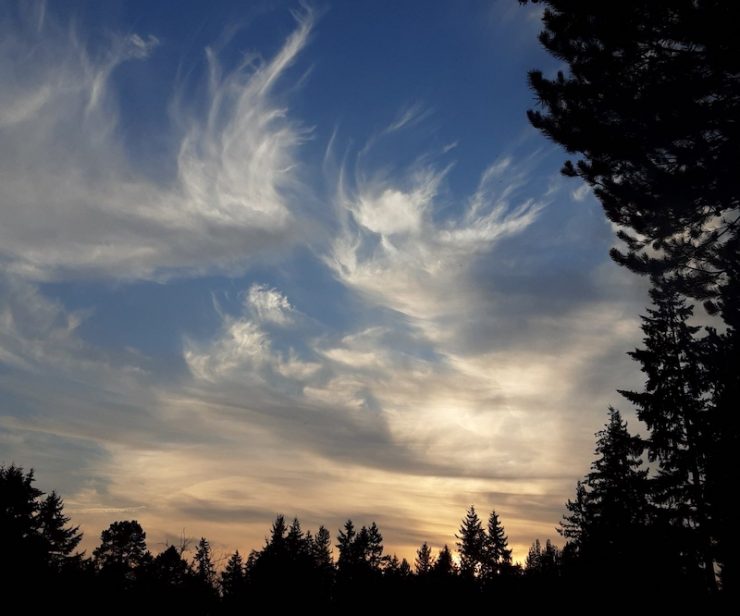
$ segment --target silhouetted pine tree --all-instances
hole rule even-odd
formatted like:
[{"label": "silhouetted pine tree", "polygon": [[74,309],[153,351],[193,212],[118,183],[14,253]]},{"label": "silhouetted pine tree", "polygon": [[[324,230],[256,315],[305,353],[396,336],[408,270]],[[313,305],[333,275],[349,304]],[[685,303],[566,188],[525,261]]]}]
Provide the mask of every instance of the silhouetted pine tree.
[{"label": "silhouetted pine tree", "polygon": [[485,534],[480,520],[475,510],[474,506],[471,505],[462,521],[459,533],[456,537],[459,541],[457,545],[460,556],[460,574],[466,577],[472,578],[478,575],[484,558],[485,540]]},{"label": "silhouetted pine tree", "polygon": [[704,569],[708,587],[715,589],[713,548],[706,490],[707,466],[707,451],[712,444],[707,392],[711,378],[703,366],[702,347],[695,337],[700,327],[689,325],[693,310],[670,283],[655,278],[650,294],[654,306],[643,317],[644,347],[629,354],[640,363],[647,379],[643,392],[620,391],[636,407],[638,416],[648,427],[650,434],[646,442],[650,460],[659,462],[659,470],[654,492],[657,501],[672,518],[672,523],[679,532],[676,536],[685,556]]},{"label": "silhouetted pine tree", "polygon": [[432,574],[436,577],[444,578],[453,576],[457,574],[457,567],[455,563],[451,552],[448,546],[446,544],[440,551],[432,569]]},{"label": "silhouetted pine tree", "polygon": [[286,549],[290,559],[294,561],[298,561],[309,557],[310,542],[309,538],[304,535],[298,518],[294,518],[288,530],[285,541]]},{"label": "silhouetted pine tree", "polygon": [[372,522],[370,526],[367,530],[366,553],[365,559],[372,570],[379,571],[381,566],[383,554],[383,538],[376,523]]},{"label": "silhouetted pine tree", "polygon": [[314,561],[317,567],[322,569],[333,567],[331,548],[331,537],[329,531],[323,525],[321,525],[313,538],[312,547],[312,552]]},{"label": "silhouetted pine tree", "polygon": [[21,467],[11,466],[0,466],[0,549],[2,553],[0,560],[0,578],[3,590],[3,599],[9,606],[12,600],[25,600],[35,584],[42,583],[42,578],[46,572],[46,544],[39,532],[39,521],[38,517],[39,501],[43,493],[33,486],[35,479],[33,469],[26,473]]},{"label": "silhouetted pine tree", "polygon": [[626,242],[626,254],[614,248],[612,254],[617,261],[642,274],[670,270],[686,283],[683,288],[696,297],[718,296],[718,286],[736,285],[740,279],[728,276],[726,264],[737,255],[725,254],[724,247],[734,243],[740,230],[740,178],[735,170],[740,156],[740,127],[735,119],[740,113],[740,81],[737,77],[740,43],[732,26],[740,20],[739,3],[714,0],[703,2],[571,2],[564,0],[545,0],[544,29],[538,37],[543,46],[570,69],[549,80],[538,70],[529,72],[529,82],[545,112],[529,110],[530,123],[570,152],[583,155],[575,165],[568,160],[562,173],[580,177],[592,186],[609,219],[621,227],[618,236]]},{"label": "silhouetted pine tree", "polygon": [[216,584],[216,571],[212,556],[212,551],[209,543],[206,538],[202,537],[199,542],[193,560],[193,569],[196,577],[207,589],[214,589]]},{"label": "silhouetted pine tree", "polygon": [[537,538],[530,548],[525,563],[525,571],[528,576],[532,576],[536,578],[545,578],[550,580],[559,576],[561,556],[560,550],[547,538],[544,549]]},{"label": "silhouetted pine tree", "polygon": [[37,516],[40,532],[46,545],[48,564],[56,569],[62,569],[73,561],[76,565],[80,557],[72,555],[82,539],[82,535],[79,531],[79,526],[68,526],[70,518],[63,513],[63,501],[53,490],[39,505]]},{"label": "silhouetted pine tree", "polygon": [[416,552],[415,569],[417,575],[422,576],[426,576],[430,574],[435,563],[431,549],[425,541]]},{"label": "silhouetted pine tree", "polygon": [[487,528],[487,532],[484,539],[482,570],[482,575],[489,579],[512,572],[512,550],[508,548],[508,538],[498,516],[495,511],[492,511],[489,518]]},{"label": "silhouetted pine tree", "polygon": [[[630,434],[618,410],[609,407],[609,420],[604,429],[597,433],[596,458],[588,475],[577,487],[576,499],[567,503],[568,514],[564,516],[559,530],[575,547],[583,569],[593,579],[612,582],[616,579],[630,579],[639,582],[649,572],[640,568],[640,562],[648,562],[658,555],[649,553],[648,536],[650,517],[647,471],[641,468],[643,445],[641,439]],[[636,560],[634,555],[642,551],[648,552],[644,561]],[[538,552],[535,546],[533,558],[543,558]]]},{"label": "silhouetted pine tree", "polygon": [[238,603],[242,601],[246,591],[246,574],[243,559],[237,549],[229,558],[225,567],[221,574],[221,586],[223,597],[227,604],[231,604]]},{"label": "silhouetted pine tree", "polygon": [[346,572],[355,564],[356,558],[354,553],[355,551],[354,545],[357,534],[355,527],[351,519],[348,519],[343,528],[339,532],[337,538],[337,548],[339,553],[338,557],[337,566],[340,572]]},{"label": "silhouetted pine tree", "polygon": [[[703,301],[708,312],[720,315],[728,329],[709,343],[703,364],[711,369],[711,404],[707,432],[712,444],[706,458],[705,512],[697,511],[697,500],[692,497],[692,516],[711,521],[709,537],[702,521],[699,542],[705,580],[710,589],[714,586],[712,560],[720,560],[725,589],[740,584],[740,540],[735,529],[735,507],[730,494],[740,482],[740,467],[735,460],[740,443],[740,414],[736,413],[740,390],[740,241],[740,175],[735,171],[740,157],[740,80],[737,76],[740,41],[733,26],[740,18],[740,3],[727,1],[599,2],[572,3],[561,0],[546,0],[540,43],[570,69],[549,80],[539,71],[530,72],[530,83],[545,111],[528,111],[530,122],[571,153],[583,155],[577,163],[566,162],[562,172],[569,176],[579,176],[593,188],[609,219],[618,225],[627,250],[612,249],[612,258],[634,271],[670,279],[679,293]],[[714,554],[706,546],[715,541]]]}]

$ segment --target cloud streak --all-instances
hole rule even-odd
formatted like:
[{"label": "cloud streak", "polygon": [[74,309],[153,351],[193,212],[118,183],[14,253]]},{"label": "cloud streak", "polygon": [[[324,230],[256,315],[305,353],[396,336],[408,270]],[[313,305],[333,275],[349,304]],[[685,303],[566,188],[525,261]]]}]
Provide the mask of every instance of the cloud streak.
[{"label": "cloud streak", "polygon": [[160,43],[153,35],[112,36],[104,50],[93,55],[73,31],[47,18],[32,20],[32,14],[2,25],[0,79],[3,84],[0,118],[0,257],[8,271],[39,280],[86,276],[135,278],[160,278],[189,272],[238,271],[262,255],[276,252],[297,240],[297,226],[301,216],[292,202],[293,195],[304,189],[298,177],[296,150],[307,134],[275,100],[275,86],[307,43],[313,17],[307,12],[279,51],[270,60],[246,62],[231,71],[222,71],[215,53],[207,49],[209,86],[206,115],[181,112],[180,125],[185,127],[176,158],[176,178],[153,181],[137,170],[122,142],[118,122],[118,94],[112,83],[112,75],[123,62],[146,62]]}]

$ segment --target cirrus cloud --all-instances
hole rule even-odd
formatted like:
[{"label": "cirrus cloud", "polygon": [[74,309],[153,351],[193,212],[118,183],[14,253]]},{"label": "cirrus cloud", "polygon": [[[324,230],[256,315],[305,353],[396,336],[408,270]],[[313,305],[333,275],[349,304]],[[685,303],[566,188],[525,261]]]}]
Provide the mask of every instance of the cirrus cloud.
[{"label": "cirrus cloud", "polygon": [[163,278],[183,272],[237,271],[264,253],[275,252],[296,240],[300,215],[290,200],[302,187],[297,171],[296,149],[308,133],[276,102],[275,87],[307,42],[313,21],[310,12],[299,17],[298,27],[271,59],[246,62],[231,71],[221,70],[216,53],[206,48],[208,71],[207,110],[203,113],[182,113],[178,125],[183,127],[175,162],[176,177],[151,179],[137,169],[122,141],[118,125],[118,93],[112,83],[112,74],[125,62],[146,62],[160,42],[152,35],[111,36],[104,50],[92,53],[74,30],[32,11],[29,5],[19,18],[0,24],[0,80],[3,84],[0,108],[0,260],[6,269],[29,278],[44,280],[74,277]]}]

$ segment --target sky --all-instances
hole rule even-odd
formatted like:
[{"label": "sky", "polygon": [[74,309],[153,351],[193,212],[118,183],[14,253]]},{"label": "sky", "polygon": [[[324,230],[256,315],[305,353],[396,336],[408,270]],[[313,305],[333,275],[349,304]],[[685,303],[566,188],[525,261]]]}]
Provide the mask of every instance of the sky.
[{"label": "sky", "polygon": [[607,256],[615,234],[586,185],[558,174],[567,155],[527,124],[526,110],[537,104],[525,78],[532,67],[551,74],[561,67],[538,46],[539,8],[508,1],[344,2],[71,0],[63,3],[0,2],[0,461],[35,469],[39,488],[59,491],[89,550],[112,520],[139,519],[155,552],[182,537],[209,537],[217,554],[261,547],[274,515],[298,516],[305,528],[378,521],[387,551],[411,558],[423,540],[437,548],[450,543],[469,504],[484,517],[497,510],[519,561],[535,538],[557,541],[556,525],[593,457],[594,433],[605,423],[609,404],[622,408],[635,431],[639,426],[615,389],[639,388],[642,378],[626,353],[640,343],[639,315],[647,300],[645,281],[616,267]]}]

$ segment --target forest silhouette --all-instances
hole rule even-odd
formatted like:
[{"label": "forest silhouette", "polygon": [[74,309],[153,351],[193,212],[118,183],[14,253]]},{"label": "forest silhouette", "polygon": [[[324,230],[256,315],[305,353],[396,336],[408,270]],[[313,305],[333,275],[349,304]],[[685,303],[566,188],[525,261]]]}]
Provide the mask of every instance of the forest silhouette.
[{"label": "forest silhouette", "polygon": [[604,428],[596,434],[594,461],[567,503],[558,530],[564,547],[535,540],[523,564],[513,562],[503,522],[494,510],[483,520],[471,505],[449,545],[437,551],[422,543],[413,564],[384,552],[382,532],[375,523],[358,528],[350,519],[333,536],[326,527],[304,531],[298,519],[275,518],[264,546],[247,553],[233,552],[223,564],[215,561],[209,541],[202,537],[193,550],[171,545],[155,556],[147,547],[145,531],[136,520],[114,521],[101,535],[99,545],[89,555],[78,551],[82,535],[64,512],[62,499],[55,492],[45,495],[34,486],[34,474],[12,464],[0,468],[0,540],[5,601],[27,601],[25,613],[70,602],[81,612],[126,611],[196,614],[243,613],[260,605],[276,609],[455,609],[525,603],[539,597],[573,600],[589,596],[614,604],[644,598],[711,603],[735,599],[738,582],[738,553],[733,491],[738,485],[740,350],[740,48],[738,3],[722,1],[628,1],[584,2],[532,0],[545,6],[540,43],[568,68],[551,77],[533,69],[528,77],[538,105],[527,113],[531,124],[577,159],[566,161],[562,173],[588,183],[622,242],[611,253],[616,262],[650,281],[650,303],[641,318],[643,338],[640,348],[625,351],[638,363],[646,379],[640,391],[617,390],[634,408],[646,434],[633,434],[617,409],[609,408]]}]

